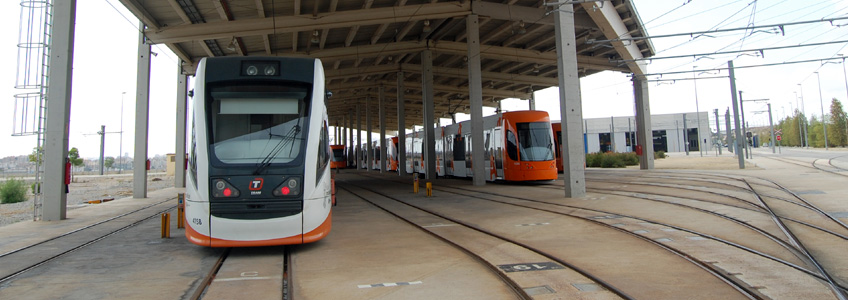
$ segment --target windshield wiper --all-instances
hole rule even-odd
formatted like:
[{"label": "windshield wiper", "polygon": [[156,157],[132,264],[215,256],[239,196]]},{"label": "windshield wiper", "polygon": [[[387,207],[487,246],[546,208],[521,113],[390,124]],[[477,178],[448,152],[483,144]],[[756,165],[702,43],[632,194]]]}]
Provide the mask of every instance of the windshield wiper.
[{"label": "windshield wiper", "polygon": [[281,137],[280,141],[275,145],[262,161],[258,164],[257,168],[253,171],[253,175],[258,175],[267,167],[271,164],[271,162],[288,143],[293,142],[295,138],[300,131],[300,125],[296,125],[285,135],[271,134],[269,130],[269,137],[274,136]]}]

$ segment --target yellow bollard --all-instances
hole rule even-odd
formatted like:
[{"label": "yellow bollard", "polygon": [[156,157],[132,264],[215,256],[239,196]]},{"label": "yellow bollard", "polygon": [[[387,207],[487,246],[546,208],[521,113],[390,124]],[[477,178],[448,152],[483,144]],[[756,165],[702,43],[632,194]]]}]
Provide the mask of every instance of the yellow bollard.
[{"label": "yellow bollard", "polygon": [[162,238],[170,238],[170,232],[169,228],[170,224],[170,213],[163,213],[162,216],[162,227],[161,232]]},{"label": "yellow bollard", "polygon": [[417,194],[419,191],[419,180],[417,174],[413,174],[414,181],[413,186],[413,192]]},{"label": "yellow bollard", "polygon": [[432,195],[432,184],[431,182],[427,182],[426,185],[426,189],[427,197],[431,197]]}]

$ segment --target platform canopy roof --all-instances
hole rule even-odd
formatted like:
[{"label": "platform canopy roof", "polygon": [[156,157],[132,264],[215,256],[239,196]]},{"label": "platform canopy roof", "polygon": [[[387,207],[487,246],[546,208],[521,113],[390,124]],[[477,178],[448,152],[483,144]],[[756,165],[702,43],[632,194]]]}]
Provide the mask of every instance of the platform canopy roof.
[{"label": "platform canopy roof", "polygon": [[[329,88],[334,94],[329,103],[330,123],[337,122],[357,105],[364,106],[366,96],[372,99],[372,121],[376,124],[376,97],[380,85],[384,86],[387,112],[387,130],[396,130],[396,90],[399,71],[403,71],[406,128],[422,123],[421,70],[421,50],[430,49],[433,54],[435,101],[435,116],[448,117],[452,113],[469,111],[466,59],[466,15],[479,14],[484,106],[497,106],[497,101],[507,98],[528,99],[531,91],[557,85],[557,63],[553,17],[550,13],[559,8],[554,4],[536,0],[474,1],[410,0],[119,0],[146,25],[145,34],[151,44],[164,44],[181,58],[185,73],[193,74],[197,62],[204,57],[227,56],[296,56],[320,58],[324,64]],[[611,61],[653,56],[654,50],[648,39],[618,42],[598,42],[619,37],[643,37],[647,35],[631,0],[595,1],[561,1],[574,5],[579,77],[607,70],[643,74],[645,66],[634,63],[617,63]]]}]

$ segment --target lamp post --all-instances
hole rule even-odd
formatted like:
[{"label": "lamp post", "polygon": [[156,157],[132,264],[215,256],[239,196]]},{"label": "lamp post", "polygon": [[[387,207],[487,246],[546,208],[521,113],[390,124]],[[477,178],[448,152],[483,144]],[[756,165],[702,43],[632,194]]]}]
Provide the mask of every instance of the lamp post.
[{"label": "lamp post", "polygon": [[126,93],[127,92],[122,92],[121,109],[121,116],[120,120],[121,120],[119,135],[119,161],[118,166],[119,164],[119,174],[123,173],[122,172],[122,166],[123,162],[122,155],[123,157],[122,149],[122,145],[123,123],[123,115],[124,97]]},{"label": "lamp post", "polygon": [[817,76],[818,85],[819,89],[820,97],[820,102],[822,115],[821,117],[823,126],[824,138],[824,142],[825,150],[828,150],[827,128],[826,124],[824,111],[823,106],[823,99],[821,89],[820,77],[819,72],[814,72]]}]

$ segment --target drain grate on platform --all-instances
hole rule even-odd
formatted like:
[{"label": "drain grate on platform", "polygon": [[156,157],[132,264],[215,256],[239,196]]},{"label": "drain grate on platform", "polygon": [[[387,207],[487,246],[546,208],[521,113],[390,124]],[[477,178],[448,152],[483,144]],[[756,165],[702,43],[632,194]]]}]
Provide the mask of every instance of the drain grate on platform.
[{"label": "drain grate on platform", "polygon": [[604,291],[606,289],[599,285],[594,283],[572,283],[572,285],[576,288],[581,291],[588,292]]},{"label": "drain grate on platform", "polygon": [[556,293],[552,288],[546,285],[544,286],[532,287],[528,288],[524,288],[524,290],[528,295],[533,296],[547,294],[552,294]]}]

